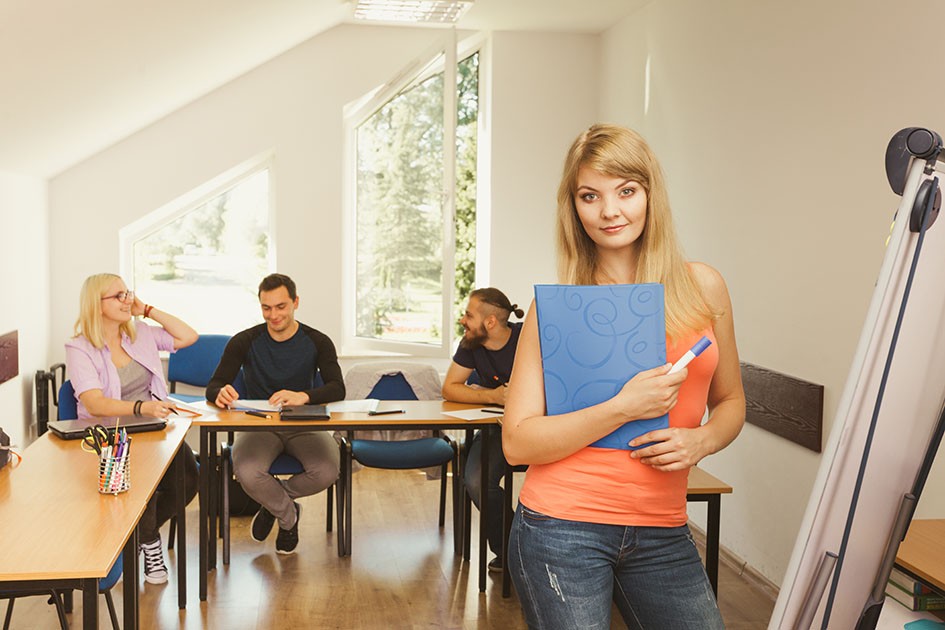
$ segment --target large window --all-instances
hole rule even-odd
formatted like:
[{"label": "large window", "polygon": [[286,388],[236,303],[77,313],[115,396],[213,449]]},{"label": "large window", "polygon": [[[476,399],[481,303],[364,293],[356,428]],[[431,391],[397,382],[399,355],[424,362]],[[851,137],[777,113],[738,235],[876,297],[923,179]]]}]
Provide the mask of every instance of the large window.
[{"label": "large window", "polygon": [[169,205],[154,212],[121,231],[123,275],[143,300],[178,316],[201,333],[221,332],[231,334],[260,321],[257,294],[258,282],[271,270],[270,213],[270,170],[267,162],[227,173]]},{"label": "large window", "polygon": [[352,334],[345,340],[359,348],[411,352],[417,354],[444,354],[452,342],[456,321],[476,278],[476,237],[479,104],[479,52],[459,58],[445,50],[405,82],[382,94],[347,119],[354,153],[352,183],[353,226],[348,246],[353,249],[348,276],[353,280],[346,316]]}]

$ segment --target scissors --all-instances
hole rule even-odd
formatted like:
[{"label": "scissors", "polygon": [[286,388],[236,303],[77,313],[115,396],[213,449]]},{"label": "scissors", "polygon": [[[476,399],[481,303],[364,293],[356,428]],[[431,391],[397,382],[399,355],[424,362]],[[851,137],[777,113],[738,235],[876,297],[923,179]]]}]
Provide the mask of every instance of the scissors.
[{"label": "scissors", "polygon": [[103,449],[111,444],[111,438],[107,429],[102,424],[97,424],[86,429],[83,439],[84,444],[92,447],[100,457]]}]

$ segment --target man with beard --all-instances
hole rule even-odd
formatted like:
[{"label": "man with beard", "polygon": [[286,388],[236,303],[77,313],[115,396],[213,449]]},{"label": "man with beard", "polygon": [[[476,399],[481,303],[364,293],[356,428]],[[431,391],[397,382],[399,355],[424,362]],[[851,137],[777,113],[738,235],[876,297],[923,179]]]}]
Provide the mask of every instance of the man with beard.
[{"label": "man with beard", "polygon": [[[524,316],[523,310],[510,302],[506,295],[496,288],[476,289],[470,294],[465,314],[460,320],[465,332],[444,380],[442,392],[444,398],[451,401],[504,406],[514,358],[522,326],[521,322],[509,323],[509,316],[514,313],[519,319]],[[501,428],[497,426],[490,429],[489,467],[486,499],[489,503],[489,522],[485,523],[490,549],[497,555],[489,564],[489,571],[502,571],[503,542],[502,527],[502,489],[499,484],[504,474],[506,463],[502,449]],[[480,451],[482,446],[481,435],[478,431],[471,444],[464,475],[464,483],[474,504],[480,509],[481,493]],[[478,377],[478,384],[466,384],[474,370]]]}]

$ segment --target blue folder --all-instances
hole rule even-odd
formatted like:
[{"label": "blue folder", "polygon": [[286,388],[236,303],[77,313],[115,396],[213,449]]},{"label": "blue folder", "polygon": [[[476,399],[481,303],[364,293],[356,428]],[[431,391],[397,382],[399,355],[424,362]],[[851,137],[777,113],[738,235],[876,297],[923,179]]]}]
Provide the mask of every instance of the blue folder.
[{"label": "blue folder", "polygon": [[[547,415],[559,415],[598,404],[615,396],[629,379],[639,372],[666,364],[666,342],[663,285],[656,283],[643,284],[590,286],[568,285],[535,285],[535,292],[543,371]],[[635,437],[656,429],[668,428],[668,414],[655,418],[630,421],[591,445],[595,447],[629,450],[628,442]]]}]

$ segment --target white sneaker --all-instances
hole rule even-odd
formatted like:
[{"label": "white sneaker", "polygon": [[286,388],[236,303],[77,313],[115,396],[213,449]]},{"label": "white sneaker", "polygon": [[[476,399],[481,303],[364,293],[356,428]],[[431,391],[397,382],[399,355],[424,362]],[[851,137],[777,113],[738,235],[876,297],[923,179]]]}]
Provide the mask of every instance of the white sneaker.
[{"label": "white sneaker", "polygon": [[168,582],[168,572],[164,562],[161,539],[159,535],[156,540],[148,543],[144,543],[140,545],[140,549],[144,552],[144,578],[146,582],[153,584],[162,584]]}]

